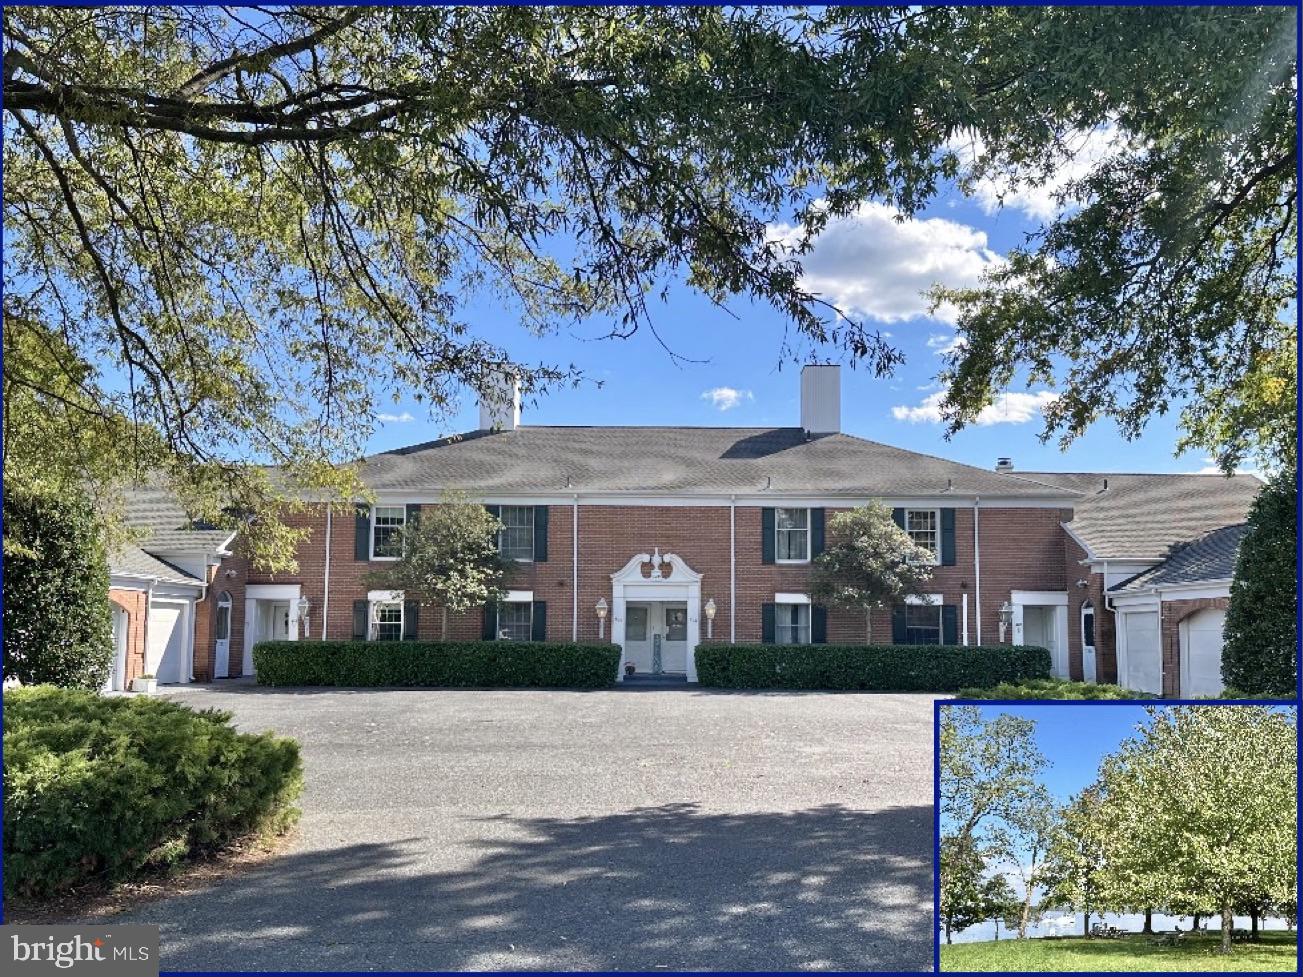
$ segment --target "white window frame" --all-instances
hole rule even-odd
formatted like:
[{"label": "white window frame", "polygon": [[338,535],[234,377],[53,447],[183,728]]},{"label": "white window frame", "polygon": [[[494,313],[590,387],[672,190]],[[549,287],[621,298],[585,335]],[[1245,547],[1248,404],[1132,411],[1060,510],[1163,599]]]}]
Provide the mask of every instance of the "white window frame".
[{"label": "white window frame", "polygon": [[534,507],[529,505],[500,505],[498,511],[498,517],[500,521],[504,521],[504,528],[498,532],[497,541],[497,547],[500,555],[503,551],[503,535],[506,531],[503,513],[508,509],[519,509],[528,511],[529,539],[529,553],[527,557],[514,556],[505,558],[520,563],[534,563],[534,550],[536,527],[535,520]]},{"label": "white window frame", "polygon": [[904,530],[917,545],[922,546],[917,541],[909,528],[911,513],[928,513],[933,517],[935,547],[922,547],[931,549],[933,556],[930,565],[940,565],[941,559],[941,534],[942,536],[940,508],[914,507],[904,507],[903,514]]},{"label": "white window frame", "polygon": [[[229,642],[231,638],[232,628],[233,600],[229,591],[223,591],[219,596],[216,607],[214,625],[214,641],[220,641],[225,640]],[[222,611],[225,611],[226,633],[224,637],[220,634],[223,617]]]},{"label": "white window frame", "polygon": [[378,505],[372,507],[371,512],[369,541],[370,549],[369,556],[371,561],[397,561],[402,555],[391,556],[377,555],[375,550],[377,521],[380,510],[399,510],[402,514],[402,520],[398,527],[401,534],[406,527],[406,505]]},{"label": "white window frame", "polygon": [[[774,547],[775,563],[797,565],[811,563],[811,541],[811,511],[809,507],[774,507]],[[778,543],[782,533],[801,533],[805,533],[806,547],[806,554],[804,558],[786,558],[779,556],[781,549]],[[801,511],[805,513],[805,525],[803,529],[788,529],[779,527],[779,512],[791,512]]]},{"label": "white window frame", "polygon": [[[807,597],[805,600],[775,601],[775,629],[774,640],[775,644],[794,644],[799,645],[812,644],[812,607]],[[790,608],[799,612],[803,607],[804,611],[804,623],[784,624],[779,623],[780,608]],[[798,640],[786,641],[780,640],[780,630],[785,628],[796,634]],[[804,634],[804,640],[799,640],[802,630]],[[775,595],[779,596],[799,596],[797,595]],[[801,614],[794,615],[799,618]]]},{"label": "white window frame", "polygon": [[389,641],[379,637],[380,622],[375,621],[381,607],[396,607],[398,611],[398,637],[391,640],[402,641],[405,624],[405,593],[401,591],[368,591],[368,641]]},{"label": "white window frame", "polygon": [[[504,641],[528,642],[532,641],[533,625],[533,602],[532,598],[528,600],[510,599],[499,602],[497,609],[497,616],[495,640]],[[502,633],[503,608],[509,606],[522,606],[527,607],[527,633],[525,637],[521,638],[504,637]],[[513,595],[508,594],[509,598]]]}]

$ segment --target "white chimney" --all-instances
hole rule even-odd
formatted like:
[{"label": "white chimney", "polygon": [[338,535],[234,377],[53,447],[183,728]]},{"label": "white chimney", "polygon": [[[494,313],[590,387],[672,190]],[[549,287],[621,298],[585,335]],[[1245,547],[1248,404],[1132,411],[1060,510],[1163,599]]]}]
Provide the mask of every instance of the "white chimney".
[{"label": "white chimney", "polygon": [[995,471],[1004,473],[1014,471],[1014,465],[1010,457],[999,457],[995,466]]},{"label": "white chimney", "polygon": [[836,365],[820,365],[810,364],[803,367],[801,374],[801,426],[810,434],[840,433],[840,367]]},{"label": "white chimney", "polygon": [[479,430],[516,430],[520,425],[520,385],[517,376],[510,371],[496,370],[489,374],[485,388],[480,397]]}]

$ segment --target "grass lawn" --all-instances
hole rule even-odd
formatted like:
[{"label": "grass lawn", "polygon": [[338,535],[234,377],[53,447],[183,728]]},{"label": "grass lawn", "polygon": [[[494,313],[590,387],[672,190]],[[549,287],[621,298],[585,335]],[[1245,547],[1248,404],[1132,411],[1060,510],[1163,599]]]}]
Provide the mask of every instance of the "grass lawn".
[{"label": "grass lawn", "polygon": [[1156,937],[1137,935],[1116,939],[1070,938],[1013,939],[941,946],[941,971],[1017,971],[1040,972],[1076,971],[1095,972],[1124,971],[1257,971],[1296,972],[1296,932],[1263,932],[1259,943],[1235,943],[1229,957],[1219,954],[1219,934],[1197,937],[1179,946],[1159,946]]}]

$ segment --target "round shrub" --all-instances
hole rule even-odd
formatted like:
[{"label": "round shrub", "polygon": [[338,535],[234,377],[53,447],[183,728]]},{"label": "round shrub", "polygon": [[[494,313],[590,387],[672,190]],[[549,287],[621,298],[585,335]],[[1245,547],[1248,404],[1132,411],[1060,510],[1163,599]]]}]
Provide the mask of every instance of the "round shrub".
[{"label": "round shrub", "polygon": [[253,832],[281,832],[293,822],[302,781],[298,746],[294,741],[269,734],[239,734],[229,724],[230,714],[214,710],[197,711],[165,699],[112,697],[48,686],[10,690],[3,696],[4,894],[45,898],[92,879],[116,880],[211,849]]},{"label": "round shrub", "polygon": [[95,689],[103,685],[113,656],[107,558],[92,508],[86,500],[5,489],[3,504],[5,545],[3,583],[3,659],[5,675],[18,678],[25,685],[48,683],[68,687]]}]

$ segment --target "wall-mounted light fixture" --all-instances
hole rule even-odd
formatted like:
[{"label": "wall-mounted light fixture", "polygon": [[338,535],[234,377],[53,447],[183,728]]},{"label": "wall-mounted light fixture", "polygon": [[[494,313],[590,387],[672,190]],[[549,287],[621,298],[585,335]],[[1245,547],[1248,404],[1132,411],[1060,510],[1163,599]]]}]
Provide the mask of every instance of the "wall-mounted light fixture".
[{"label": "wall-mounted light fixture", "polygon": [[595,611],[599,622],[599,639],[604,638],[604,625],[608,612],[608,606],[604,597],[600,597],[595,607]]},{"label": "wall-mounted light fixture", "polygon": [[999,609],[998,613],[999,635],[999,641],[1004,642],[1006,638],[1007,631],[1013,621],[1013,605],[1006,600]]},{"label": "wall-mounted light fixture", "polygon": [[308,617],[311,605],[309,599],[305,596],[301,596],[296,603],[301,631],[302,636],[306,638],[309,634],[309,628]]},{"label": "wall-mounted light fixture", "polygon": [[709,598],[705,603],[704,608],[707,624],[707,639],[713,638],[713,621],[717,612],[717,608],[713,598]]}]

